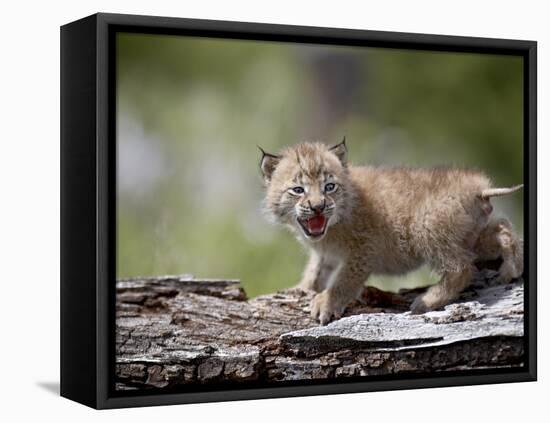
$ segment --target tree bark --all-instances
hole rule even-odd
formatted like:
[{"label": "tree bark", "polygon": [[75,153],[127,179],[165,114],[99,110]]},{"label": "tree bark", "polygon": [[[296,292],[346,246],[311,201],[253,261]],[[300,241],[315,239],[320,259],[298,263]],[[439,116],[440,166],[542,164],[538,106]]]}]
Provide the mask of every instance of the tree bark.
[{"label": "tree bark", "polygon": [[233,386],[252,383],[276,384],[287,381],[433,372],[522,366],[524,357],[523,336],[523,281],[519,280],[507,285],[499,285],[494,282],[495,271],[484,269],[477,273],[471,285],[456,302],[441,310],[413,316],[408,310],[410,303],[423,289],[401,291],[397,294],[385,292],[372,287],[366,287],[361,302],[356,302],[349,307],[344,317],[326,326],[321,326],[309,316],[309,302],[314,294],[296,289],[290,289],[248,300],[238,280],[199,280],[185,275],[117,280],[116,353],[116,387],[120,390],[152,388],[168,389],[184,385],[229,384]]}]

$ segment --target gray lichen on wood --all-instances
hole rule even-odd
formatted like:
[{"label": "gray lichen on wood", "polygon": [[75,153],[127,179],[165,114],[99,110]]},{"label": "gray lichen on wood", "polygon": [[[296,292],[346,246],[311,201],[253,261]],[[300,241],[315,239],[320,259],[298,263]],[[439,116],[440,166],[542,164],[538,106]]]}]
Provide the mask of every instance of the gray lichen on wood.
[{"label": "gray lichen on wood", "polygon": [[283,381],[413,373],[465,369],[478,369],[523,366],[523,280],[506,285],[496,285],[494,281],[495,271],[481,270],[471,285],[457,301],[441,310],[413,316],[408,310],[411,300],[423,290],[402,291],[398,294],[387,293],[372,287],[365,288],[362,301],[351,305],[343,318],[325,326],[321,326],[309,316],[309,303],[313,294],[292,289],[248,300],[238,280],[201,280],[186,276],[126,279],[117,281],[116,358],[116,389],[169,388],[181,385],[260,382],[274,385]]}]

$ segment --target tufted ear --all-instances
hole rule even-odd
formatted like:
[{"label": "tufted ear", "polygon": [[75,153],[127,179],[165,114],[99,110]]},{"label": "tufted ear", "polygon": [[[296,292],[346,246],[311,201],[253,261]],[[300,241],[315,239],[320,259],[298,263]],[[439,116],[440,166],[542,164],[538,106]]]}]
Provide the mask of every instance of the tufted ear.
[{"label": "tufted ear", "polygon": [[343,166],[347,166],[347,151],[346,140],[345,135],[343,139],[339,144],[338,144],[330,148],[329,150],[335,154],[338,158],[342,164]]},{"label": "tufted ear", "polygon": [[262,172],[265,181],[268,182],[270,181],[272,174],[280,160],[280,156],[278,156],[265,152],[262,148],[258,146],[262,154],[260,162],[260,168]]}]

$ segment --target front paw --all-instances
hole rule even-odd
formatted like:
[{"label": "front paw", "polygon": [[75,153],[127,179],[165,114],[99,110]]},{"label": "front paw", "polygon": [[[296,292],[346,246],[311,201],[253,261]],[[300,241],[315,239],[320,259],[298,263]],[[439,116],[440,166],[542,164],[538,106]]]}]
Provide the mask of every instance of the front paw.
[{"label": "front paw", "polygon": [[448,304],[451,298],[442,295],[436,292],[438,291],[430,288],[427,292],[422,295],[417,296],[413,302],[410,307],[412,314],[422,314],[431,311],[436,310]]},{"label": "front paw", "polygon": [[497,275],[496,282],[499,284],[507,284],[511,282],[521,276],[521,272],[518,272],[515,266],[505,263],[500,267],[498,277]]},{"label": "front paw", "polygon": [[315,291],[313,285],[307,281],[300,281],[299,283],[294,286],[294,288],[299,289],[305,292]]},{"label": "front paw", "polygon": [[412,303],[410,307],[412,314],[422,314],[432,310],[431,309],[424,301],[423,295],[418,295]]},{"label": "front paw", "polygon": [[331,321],[333,317],[337,319],[341,317],[345,309],[345,305],[335,299],[327,289],[314,297],[311,303],[311,315],[314,319],[318,319],[322,325],[326,325]]}]

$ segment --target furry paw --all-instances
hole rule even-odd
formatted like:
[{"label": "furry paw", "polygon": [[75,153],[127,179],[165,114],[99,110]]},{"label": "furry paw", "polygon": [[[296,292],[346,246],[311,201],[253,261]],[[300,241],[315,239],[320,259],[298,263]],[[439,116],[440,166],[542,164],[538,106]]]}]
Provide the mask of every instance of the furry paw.
[{"label": "furry paw", "polygon": [[502,284],[507,284],[511,282],[521,276],[521,273],[517,271],[515,267],[511,265],[506,265],[509,263],[505,263],[499,268],[499,273],[496,279],[497,283]]},{"label": "furry paw", "polygon": [[438,309],[447,303],[441,299],[436,298],[433,294],[428,291],[428,292],[422,295],[417,296],[412,303],[410,307],[412,314],[421,314]]},{"label": "furry paw", "polygon": [[423,297],[422,295],[418,295],[412,303],[410,307],[412,314],[422,314],[426,312],[430,311],[430,309],[428,305],[424,302]]},{"label": "furry paw", "polygon": [[345,305],[339,304],[330,294],[328,290],[325,290],[314,297],[311,303],[311,316],[316,319],[320,321],[321,325],[326,325],[331,321],[333,317],[337,319],[341,317],[345,309]]},{"label": "furry paw", "polygon": [[315,287],[314,285],[308,282],[301,281],[293,287],[301,290],[305,292],[319,292]]},{"label": "furry paw", "polygon": [[507,284],[511,282],[514,278],[512,275],[504,273],[499,273],[499,274],[496,278],[496,283],[501,284]]}]

